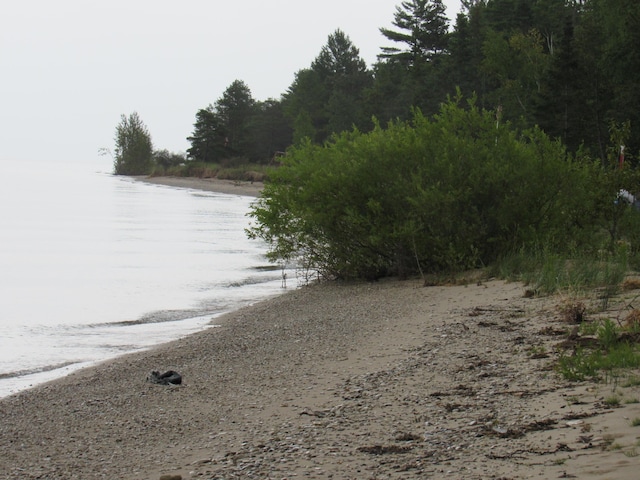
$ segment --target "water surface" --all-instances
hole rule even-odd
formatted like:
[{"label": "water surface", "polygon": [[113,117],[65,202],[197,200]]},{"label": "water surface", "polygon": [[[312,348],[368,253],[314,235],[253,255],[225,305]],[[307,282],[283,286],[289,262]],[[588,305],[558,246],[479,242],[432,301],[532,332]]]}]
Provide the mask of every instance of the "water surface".
[{"label": "water surface", "polygon": [[2,162],[4,184],[0,192],[0,390],[0,396],[67,373],[79,367],[176,338],[207,327],[215,316],[281,292],[281,272],[270,267],[264,256],[266,249],[261,242],[247,239],[244,230],[249,224],[247,213],[253,198],[152,185],[109,174],[111,164],[103,162]]}]

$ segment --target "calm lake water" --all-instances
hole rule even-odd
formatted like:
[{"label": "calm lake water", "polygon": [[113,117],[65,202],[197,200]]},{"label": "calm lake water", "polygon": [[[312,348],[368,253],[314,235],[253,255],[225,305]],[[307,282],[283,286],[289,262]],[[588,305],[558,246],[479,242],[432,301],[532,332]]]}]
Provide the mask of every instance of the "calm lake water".
[{"label": "calm lake water", "polygon": [[253,198],[155,186],[111,175],[111,163],[102,160],[81,163],[13,162],[2,161],[3,186],[0,193],[0,397],[102,360],[178,338],[207,327],[215,316],[282,292],[280,271],[270,267],[264,256],[266,249],[262,242],[247,240],[244,230],[249,224],[248,211]]}]

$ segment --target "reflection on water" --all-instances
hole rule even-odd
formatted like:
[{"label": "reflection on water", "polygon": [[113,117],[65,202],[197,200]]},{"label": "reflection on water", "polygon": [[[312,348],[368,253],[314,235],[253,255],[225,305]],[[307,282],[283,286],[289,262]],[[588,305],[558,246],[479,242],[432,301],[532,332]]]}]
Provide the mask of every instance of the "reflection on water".
[{"label": "reflection on water", "polygon": [[[55,377],[76,367],[169,340],[206,327],[215,315],[281,292],[281,273],[269,267],[264,257],[265,245],[247,239],[244,230],[248,225],[247,214],[252,198],[192,191],[147,184],[109,175],[110,165],[72,163],[54,166],[43,162],[2,163],[5,177],[15,179],[0,192],[0,322],[0,396],[29,384]],[[39,372],[36,376],[24,377],[25,372]]]}]

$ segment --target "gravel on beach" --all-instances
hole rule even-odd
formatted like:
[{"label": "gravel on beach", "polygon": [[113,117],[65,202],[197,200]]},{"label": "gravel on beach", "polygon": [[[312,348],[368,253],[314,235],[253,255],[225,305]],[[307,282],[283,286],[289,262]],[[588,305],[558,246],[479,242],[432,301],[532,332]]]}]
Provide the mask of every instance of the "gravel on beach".
[{"label": "gravel on beach", "polygon": [[[350,284],[330,283],[304,287],[216,319],[218,326],[148,351],[128,355],[0,400],[0,478],[7,479],[242,479],[329,478],[333,479],[448,478],[636,478],[633,447],[637,434],[628,419],[640,416],[637,403],[611,409],[603,400],[611,386],[563,381],[551,368],[558,331],[564,327],[551,298],[525,298],[522,284],[494,281],[464,286],[423,287],[419,281],[390,281]],[[182,374],[182,385],[159,385],[145,381],[152,370],[173,370]],[[625,397],[638,396],[638,387],[625,389]],[[612,436],[621,448],[608,450]]]}]

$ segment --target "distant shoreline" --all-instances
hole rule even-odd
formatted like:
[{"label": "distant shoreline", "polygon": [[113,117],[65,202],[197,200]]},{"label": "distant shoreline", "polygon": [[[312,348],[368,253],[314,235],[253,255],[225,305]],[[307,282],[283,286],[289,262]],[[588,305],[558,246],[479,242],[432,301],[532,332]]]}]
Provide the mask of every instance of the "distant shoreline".
[{"label": "distant shoreline", "polygon": [[183,177],[167,176],[147,177],[149,176],[133,176],[135,180],[158,185],[162,185],[180,188],[195,189],[204,191],[245,196],[258,197],[264,186],[262,182],[223,180],[215,178]]}]

